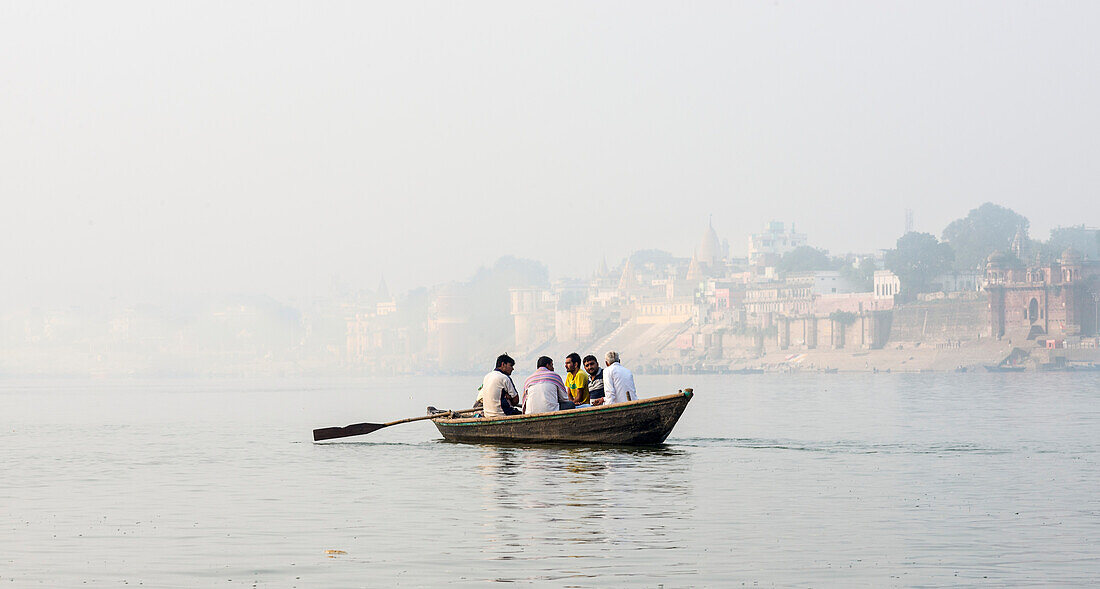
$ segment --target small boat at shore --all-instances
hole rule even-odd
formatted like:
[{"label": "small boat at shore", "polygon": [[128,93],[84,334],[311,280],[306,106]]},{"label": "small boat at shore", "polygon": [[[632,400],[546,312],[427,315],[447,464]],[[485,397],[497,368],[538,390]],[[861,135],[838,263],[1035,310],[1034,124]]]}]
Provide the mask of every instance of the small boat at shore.
[{"label": "small boat at shore", "polygon": [[989,372],[1021,372],[1025,371],[1026,367],[1021,365],[1006,365],[1002,364],[1000,365],[984,365],[985,369]]},{"label": "small boat at shore", "polygon": [[497,417],[452,417],[451,412],[442,412],[431,420],[446,440],[457,442],[484,443],[556,443],[624,445],[659,445],[668,437],[693,395],[692,389],[685,389],[676,394],[637,400],[628,402],[543,413]]}]

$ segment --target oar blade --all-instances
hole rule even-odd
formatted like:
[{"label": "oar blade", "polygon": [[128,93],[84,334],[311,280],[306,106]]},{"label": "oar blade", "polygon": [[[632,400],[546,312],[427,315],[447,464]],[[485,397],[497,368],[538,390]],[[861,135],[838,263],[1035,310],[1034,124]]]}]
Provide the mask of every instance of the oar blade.
[{"label": "oar blade", "polygon": [[370,423],[360,423],[341,427],[333,427],[313,429],[314,441],[319,441],[367,434],[387,426],[386,424]]}]

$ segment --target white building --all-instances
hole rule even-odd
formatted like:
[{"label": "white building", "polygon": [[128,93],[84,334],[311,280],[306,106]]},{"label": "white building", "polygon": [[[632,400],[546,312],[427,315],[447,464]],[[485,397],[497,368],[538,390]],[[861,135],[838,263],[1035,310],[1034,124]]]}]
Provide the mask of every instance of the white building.
[{"label": "white building", "polygon": [[933,280],[933,289],[946,293],[973,291],[981,290],[982,282],[986,274],[981,271],[970,271],[968,272],[952,272],[946,273],[936,276]]},{"label": "white building", "polygon": [[857,287],[844,277],[837,271],[816,271],[809,274],[813,276],[813,293],[816,295],[845,294],[857,292]]},{"label": "white building", "polygon": [[900,279],[892,272],[888,270],[879,270],[875,271],[873,280],[874,286],[874,297],[877,299],[891,299],[900,292],[901,288]]},{"label": "white building", "polygon": [[749,252],[749,262],[751,266],[762,270],[757,273],[763,273],[765,268],[775,267],[783,255],[799,247],[807,245],[807,235],[796,232],[793,223],[788,232],[783,222],[771,221],[765,227],[764,232],[750,235]]}]

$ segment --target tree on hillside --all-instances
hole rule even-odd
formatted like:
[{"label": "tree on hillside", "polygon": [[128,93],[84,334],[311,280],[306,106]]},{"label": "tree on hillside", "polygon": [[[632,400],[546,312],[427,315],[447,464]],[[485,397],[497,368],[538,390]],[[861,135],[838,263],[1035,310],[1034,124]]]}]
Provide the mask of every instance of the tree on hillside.
[{"label": "tree on hillside", "polygon": [[510,256],[503,256],[496,261],[492,268],[481,267],[470,280],[470,285],[476,289],[485,288],[507,291],[507,289],[515,287],[545,287],[549,286],[548,269],[544,264],[538,261]]},{"label": "tree on hillside", "polygon": [[938,275],[950,269],[954,254],[949,244],[939,242],[933,235],[926,233],[910,232],[898,239],[895,249],[886,251],[885,266],[900,278],[903,295],[911,300],[917,293],[927,292],[933,279]]},{"label": "tree on hillside", "polygon": [[1022,228],[1026,233],[1029,223],[1027,218],[1008,208],[988,202],[970,211],[966,217],[954,221],[945,228],[942,234],[943,241],[949,243],[955,254],[955,268],[962,270],[981,269],[989,255],[995,250],[1008,251],[1016,234]]},{"label": "tree on hillside", "polygon": [[1091,230],[1082,225],[1067,227],[1059,227],[1052,229],[1049,240],[1044,243],[1033,244],[1040,253],[1041,259],[1046,263],[1058,259],[1067,248],[1073,248],[1086,258],[1094,259],[1100,259],[1100,231]]},{"label": "tree on hillside", "polygon": [[873,284],[874,272],[878,269],[873,258],[869,256],[861,257],[857,265],[838,260],[840,263],[840,274],[847,280],[859,291],[864,292],[870,292],[873,288]]},{"label": "tree on hillside", "polygon": [[648,268],[652,270],[661,270],[676,262],[676,258],[670,253],[666,251],[657,249],[647,249],[633,252],[629,258],[631,263],[637,268]]},{"label": "tree on hillside", "polygon": [[800,246],[783,255],[777,267],[781,273],[816,271],[821,270],[832,270],[837,268],[837,263],[829,257],[825,251],[808,246]]}]

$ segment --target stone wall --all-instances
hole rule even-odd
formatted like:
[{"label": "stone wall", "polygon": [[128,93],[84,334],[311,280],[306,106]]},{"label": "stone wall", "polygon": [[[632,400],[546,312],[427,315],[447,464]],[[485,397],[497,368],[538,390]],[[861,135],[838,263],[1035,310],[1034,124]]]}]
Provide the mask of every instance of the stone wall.
[{"label": "stone wall", "polygon": [[846,318],[827,316],[807,316],[792,318],[780,318],[777,322],[777,343],[780,349],[879,349],[888,341],[892,317],[892,311],[865,311],[857,314],[851,314]]},{"label": "stone wall", "polygon": [[938,343],[971,341],[990,336],[990,311],[988,298],[983,293],[980,297],[962,298],[947,298],[938,300],[922,301],[896,307],[893,311],[892,323],[889,334],[889,343],[906,342]]}]

